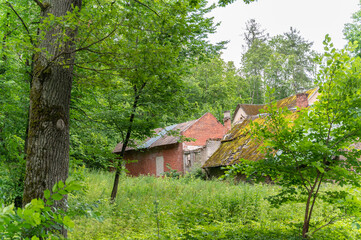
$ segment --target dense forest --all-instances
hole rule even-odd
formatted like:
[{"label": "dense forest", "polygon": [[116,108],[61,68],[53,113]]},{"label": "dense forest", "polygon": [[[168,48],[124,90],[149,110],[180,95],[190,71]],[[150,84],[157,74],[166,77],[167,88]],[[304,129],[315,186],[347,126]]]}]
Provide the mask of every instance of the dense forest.
[{"label": "dense forest", "polygon": [[[123,172],[121,159],[112,153],[116,143],[124,142],[123,155],[127,146],[134,146],[135,142],[152,136],[154,129],[199,118],[206,112],[211,112],[221,122],[225,111],[233,112],[238,104],[265,104],[271,99],[281,99],[316,86],[320,81],[317,76],[322,65],[318,61],[323,53],[316,53],[312,48],[312,42],[305,39],[299,31],[291,27],[288,32],[272,36],[253,18],[248,21],[242,34],[246,44],[239,56],[240,67],[222,59],[222,50],[228,46],[226,41],[215,44],[210,43],[206,36],[215,32],[218,24],[206,15],[218,5],[208,5],[206,0],[193,1],[142,1],[52,0],[46,1],[0,0],[0,195],[2,204],[23,207],[34,199],[48,199],[46,189],[53,189],[52,193],[62,191],[59,196],[53,196],[55,207],[63,208],[66,203],[62,196],[74,190],[78,191],[76,184],[68,182],[69,189],[56,182],[65,183],[69,173],[82,181],[90,169],[107,171],[111,166],[116,169],[112,197],[116,197],[116,191]],[[353,15],[353,22],[345,25],[344,34],[350,44],[360,39],[360,10]],[[351,56],[360,55],[360,46],[348,49]],[[220,1],[219,5],[227,5],[234,1]],[[68,218],[59,222],[67,226]],[[66,229],[59,229],[62,233],[66,237]],[[329,57],[335,52],[329,51]],[[25,236],[33,234],[24,232]]]}]

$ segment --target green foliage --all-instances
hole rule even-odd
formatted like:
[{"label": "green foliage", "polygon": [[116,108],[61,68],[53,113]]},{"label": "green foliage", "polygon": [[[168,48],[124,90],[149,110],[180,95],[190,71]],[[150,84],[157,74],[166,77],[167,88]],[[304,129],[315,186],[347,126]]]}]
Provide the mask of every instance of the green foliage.
[{"label": "green foliage", "polygon": [[[359,43],[361,38],[361,10],[357,10],[352,16],[352,23],[349,23],[345,24],[343,32],[346,39],[351,43]],[[357,55],[361,57],[361,45],[358,45],[355,50],[355,52]]]},{"label": "green foliage", "polygon": [[22,209],[21,208],[15,209],[14,204],[8,205],[2,204],[0,208],[0,235],[1,239],[33,239],[31,240],[49,238],[60,239],[59,231],[62,227],[73,228],[75,223],[68,217],[63,210],[55,208],[54,205],[55,201],[61,200],[68,194],[76,190],[80,190],[81,186],[77,183],[73,181],[68,181],[64,183],[61,181],[55,184],[52,190],[45,190],[44,195],[44,200],[40,199],[34,199]]},{"label": "green foliage", "polygon": [[182,173],[177,171],[177,170],[171,168],[169,164],[167,164],[168,171],[164,171],[166,172],[162,173],[162,176],[173,178],[177,179],[181,177]]},{"label": "green foliage", "polygon": [[266,86],[277,89],[273,96],[277,99],[281,99],[297,93],[301,89],[306,89],[313,86],[315,64],[313,60],[316,55],[311,49],[312,43],[302,38],[299,32],[291,27],[289,32],[272,37],[268,36],[252,18],[246,25],[247,31],[244,35],[247,43],[246,50],[242,57],[241,75],[246,83],[245,87],[248,94],[249,99],[243,98],[244,103],[259,104],[266,102],[265,95],[267,90]]},{"label": "green foliage", "polygon": [[[219,51],[223,44],[211,45],[206,40],[207,34],[214,32],[216,26],[211,19],[204,16],[215,7],[206,7],[206,1],[182,1],[178,2],[146,1],[129,3],[125,1],[83,1],[81,11],[76,8],[65,16],[58,17],[50,14],[40,20],[39,8],[34,1],[3,1],[0,5],[0,40],[0,160],[18,164],[19,158],[25,158],[24,148],[26,127],[28,119],[29,85],[33,72],[40,69],[32,69],[32,59],[40,54],[50,63],[57,61],[64,67],[71,67],[61,60],[63,52],[53,56],[37,47],[44,37],[37,29],[48,29],[55,26],[61,30],[58,34],[56,43],[60,47],[68,40],[67,29],[77,29],[78,33],[75,40],[77,57],[73,67],[75,72],[75,86],[72,91],[70,140],[71,144],[71,161],[75,164],[85,163],[89,167],[107,169],[114,156],[110,153],[115,144],[124,139],[128,128],[132,127],[132,139],[141,139],[152,134],[150,130],[175,121],[173,114],[178,105],[187,105],[182,91],[184,87],[180,76],[194,63]],[[141,95],[135,112],[133,106],[137,95]],[[130,124],[129,118],[134,112],[135,120]],[[15,147],[13,139],[20,140]]]},{"label": "green foliage", "polygon": [[316,53],[311,49],[312,43],[304,39],[297,30],[291,27],[289,32],[287,32],[282,35],[278,35],[269,40],[269,45],[272,52],[268,60],[267,66],[265,68],[265,85],[278,90],[274,94],[275,99],[281,99],[297,93],[301,89],[308,89],[314,86],[314,82],[316,65],[314,59],[316,57]]},{"label": "green foliage", "polygon": [[84,129],[78,127],[83,126],[84,122],[83,123],[79,123],[71,130],[70,141],[70,158],[71,166],[81,165],[85,164],[88,168],[101,169],[108,169],[111,165],[111,160],[114,159],[114,154],[112,154],[113,147],[116,145],[116,141],[110,136],[106,135],[107,131],[102,129],[94,129],[97,125],[96,125],[91,128],[84,131]]},{"label": "green foliage", "polygon": [[248,93],[244,90],[247,83],[238,75],[238,71],[232,62],[226,63],[217,55],[206,61],[196,65],[183,77],[186,85],[184,93],[185,94],[185,98],[189,103],[186,107],[188,109],[182,109],[184,114],[180,116],[175,116],[181,123],[184,119],[178,119],[185,116],[189,116],[194,119],[199,117],[207,112],[211,112],[218,120],[222,121],[224,111],[234,110],[234,109],[239,102],[248,99]]},{"label": "green foliage", "polygon": [[[21,0],[16,2],[10,1],[0,1],[0,100],[0,164],[1,168],[0,181],[0,194],[7,205],[15,200],[18,206],[21,200],[23,185],[22,181],[25,172],[24,149],[29,101],[29,96],[28,98],[30,77],[28,73],[30,69],[29,60],[31,56],[31,52],[27,52],[33,48],[28,39],[34,37],[26,31],[23,25],[10,6],[14,7],[23,20],[33,22],[37,16],[31,7],[36,3]],[[36,29],[36,25],[32,24],[27,26],[29,31]]]},{"label": "green foliage", "polygon": [[195,164],[197,165],[192,166],[191,170],[184,175],[185,178],[197,179],[206,180],[206,176],[207,178],[205,171],[200,167],[202,166]]},{"label": "green foliage", "polygon": [[[140,141],[153,134],[153,129],[177,122],[183,107],[188,104],[184,95],[185,85],[182,80],[182,76],[194,63],[219,51],[222,45],[211,45],[206,40],[206,34],[214,32],[216,26],[211,19],[204,16],[215,7],[206,7],[206,1],[197,1],[196,5],[189,1],[173,2],[166,3],[162,2],[146,1],[141,4],[137,2],[130,4],[124,1],[102,3],[89,1],[84,6],[79,16],[82,24],[79,28],[79,35],[78,48],[85,48],[85,51],[79,51],[75,70],[77,74],[72,92],[71,113],[72,122],[71,135],[71,159],[74,163],[84,162],[87,167],[102,169],[107,169],[111,161],[116,164],[117,159],[111,152],[116,144],[121,141],[132,147],[136,141]],[[98,44],[93,44],[100,39],[104,39]]]},{"label": "green foliage", "polygon": [[8,205],[12,203],[15,203],[20,206],[23,192],[23,186],[22,179],[24,176],[24,172],[25,164],[23,160],[18,163],[0,163],[0,192],[1,200],[4,204]]},{"label": "green foliage", "polygon": [[361,102],[360,96],[361,90],[360,58],[353,58],[351,53],[356,47],[350,44],[346,49],[339,51],[334,48],[328,35],[324,42],[325,55],[319,59],[320,71],[317,80],[320,94],[317,101],[308,109],[298,109],[295,113],[286,108],[278,110],[276,104],[271,104],[267,110],[266,120],[265,124],[260,125],[254,122],[252,132],[256,138],[263,142],[263,151],[268,155],[264,160],[253,162],[244,160],[240,167],[248,176],[252,175],[261,179],[265,176],[270,176],[275,182],[283,187],[277,195],[269,197],[270,203],[276,207],[289,202],[301,202],[305,204],[305,216],[302,233],[303,237],[311,236],[310,222],[314,206],[318,198],[322,198],[341,210],[334,216],[328,216],[328,220],[322,221],[313,226],[314,230],[311,234],[343,217],[358,217],[360,209],[360,201],[352,191],[334,192],[330,191],[324,192],[320,190],[321,185],[329,181],[335,181],[341,185],[360,186],[360,160],[361,152],[352,145],[358,142],[361,136],[360,110]]}]

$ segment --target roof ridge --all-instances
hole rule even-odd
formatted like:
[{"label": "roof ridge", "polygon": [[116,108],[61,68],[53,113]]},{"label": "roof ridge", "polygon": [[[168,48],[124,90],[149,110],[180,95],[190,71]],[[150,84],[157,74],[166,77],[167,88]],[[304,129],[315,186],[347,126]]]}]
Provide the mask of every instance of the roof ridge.
[{"label": "roof ridge", "polygon": [[[140,145],[137,146],[136,149],[142,149],[151,148],[153,144],[154,144],[163,137],[166,137],[169,131],[179,128],[180,125],[184,125],[183,124],[187,126],[184,130],[180,129],[180,134],[186,130],[190,127],[194,125],[200,118],[198,119],[192,120],[167,126],[163,128],[156,128],[159,129],[163,129],[160,131],[152,137],[150,138]],[[189,126],[186,125],[189,124]],[[201,117],[202,118],[204,115]]]},{"label": "roof ridge", "polygon": [[194,120],[188,121],[189,122],[194,121],[194,123],[193,123],[185,128],[185,129],[180,132],[183,132],[187,130],[202,118],[207,114],[210,112],[208,112],[204,114],[199,118]]},{"label": "roof ridge", "polygon": [[244,105],[248,105],[257,106],[268,105],[266,104],[239,104],[240,106]]}]

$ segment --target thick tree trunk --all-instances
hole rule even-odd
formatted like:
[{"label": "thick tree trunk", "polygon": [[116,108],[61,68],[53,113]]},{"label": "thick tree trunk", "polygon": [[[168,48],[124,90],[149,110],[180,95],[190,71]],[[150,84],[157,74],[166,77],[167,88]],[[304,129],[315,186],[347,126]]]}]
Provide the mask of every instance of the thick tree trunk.
[{"label": "thick tree trunk", "polygon": [[[54,184],[60,180],[65,181],[68,176],[69,156],[69,109],[73,75],[74,52],[75,46],[73,40],[77,32],[76,30],[66,29],[66,35],[70,38],[64,43],[62,29],[59,25],[54,25],[44,30],[40,29],[40,35],[45,34],[44,38],[40,40],[38,48],[43,50],[36,54],[34,58],[33,78],[30,93],[30,109],[28,139],[26,173],[24,187],[23,206],[30,202],[34,198],[43,198],[43,192],[47,189],[51,189]],[[42,14],[44,18],[51,14],[57,17],[65,16],[68,12],[72,12],[72,8],[76,6],[81,7],[81,0],[49,0],[43,1]],[[65,207],[64,201],[57,203],[57,207]],[[66,236],[65,229],[62,235]],[[61,66],[65,63],[66,67]]]}]

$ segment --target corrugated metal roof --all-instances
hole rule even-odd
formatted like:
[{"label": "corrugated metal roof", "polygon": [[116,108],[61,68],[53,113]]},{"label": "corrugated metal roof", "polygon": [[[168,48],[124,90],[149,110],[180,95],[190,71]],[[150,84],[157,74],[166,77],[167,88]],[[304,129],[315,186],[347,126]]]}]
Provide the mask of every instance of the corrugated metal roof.
[{"label": "corrugated metal roof", "polygon": [[[151,148],[155,147],[168,145],[177,143],[180,139],[179,135],[199,120],[200,119],[195,119],[197,120],[194,120],[178,124],[171,125],[164,128],[158,128],[153,131],[157,134],[151,138],[147,138],[144,142],[140,144],[135,148],[131,147],[126,147],[126,151],[138,149],[142,149]],[[122,149],[123,144],[121,142],[119,143],[118,143],[113,152],[114,153],[120,153]],[[170,134],[168,135],[169,130],[170,131],[176,131],[180,133],[178,134],[173,134],[175,135]]]},{"label": "corrugated metal roof", "polygon": [[[171,135],[173,134],[168,135],[166,134],[160,138],[152,144],[151,144],[149,148],[160,146],[162,146],[172,144],[179,142],[180,138],[178,134],[176,135]],[[178,131],[179,131],[180,134],[190,127],[191,126],[196,122],[199,120],[197,119],[198,120],[194,120],[187,122],[178,124],[171,130]]]},{"label": "corrugated metal roof", "polygon": [[169,126],[160,131],[156,136],[151,138],[147,141],[138,147],[141,148],[148,148],[158,140],[164,136],[171,130],[177,126],[177,124],[174,124],[176,125]]}]

